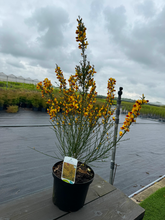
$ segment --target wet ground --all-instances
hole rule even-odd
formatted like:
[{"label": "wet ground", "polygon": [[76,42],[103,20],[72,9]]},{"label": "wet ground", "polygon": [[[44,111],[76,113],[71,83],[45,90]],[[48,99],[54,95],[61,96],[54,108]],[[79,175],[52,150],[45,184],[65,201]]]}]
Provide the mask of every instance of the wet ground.
[{"label": "wet ground", "polygon": [[[43,190],[43,189],[52,187],[53,182],[52,171],[51,169],[53,165],[57,160],[46,156],[30,149],[28,147],[33,147],[45,153],[53,155],[56,150],[55,145],[56,141],[53,130],[50,129],[49,117],[46,113],[29,111],[31,110],[20,109],[18,113],[9,114],[3,111],[0,112],[0,204],[5,203],[11,200]],[[128,196],[144,186],[150,183],[165,174],[165,123],[159,122],[153,120],[138,118],[137,123],[132,126],[130,132],[125,135],[125,139],[130,138],[130,140],[121,142],[116,151],[116,163],[118,164],[115,179],[114,186],[120,189]],[[104,163],[98,163],[98,167],[93,169],[95,172],[107,181],[109,181],[110,165],[110,158],[109,161]],[[121,125],[124,120],[125,115],[121,115],[120,118]]]}]

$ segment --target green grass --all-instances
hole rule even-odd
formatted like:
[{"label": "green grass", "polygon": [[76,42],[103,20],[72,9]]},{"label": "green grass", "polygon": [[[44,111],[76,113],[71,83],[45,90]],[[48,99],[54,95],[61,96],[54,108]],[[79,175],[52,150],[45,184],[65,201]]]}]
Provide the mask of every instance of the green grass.
[{"label": "green grass", "polygon": [[[97,97],[97,102],[101,103],[99,104],[104,104],[106,101],[106,97],[104,98],[100,98],[98,95]],[[113,100],[113,104],[116,105],[117,103],[117,101],[115,100]]]},{"label": "green grass", "polygon": [[9,83],[2,81],[0,81],[0,88],[2,89],[13,90],[17,90],[17,89],[21,90],[25,90],[36,91],[36,85],[32,84],[23,83],[17,82],[7,82]]},{"label": "green grass", "polygon": [[158,190],[142,202],[141,201],[140,206],[144,208],[145,210],[145,214],[143,220],[165,220],[165,187]]}]

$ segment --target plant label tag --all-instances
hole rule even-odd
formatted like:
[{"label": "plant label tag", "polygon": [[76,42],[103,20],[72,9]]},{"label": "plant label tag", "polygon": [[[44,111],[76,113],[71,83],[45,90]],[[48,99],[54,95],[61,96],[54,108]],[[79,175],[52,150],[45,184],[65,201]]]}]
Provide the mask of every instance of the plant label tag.
[{"label": "plant label tag", "polygon": [[78,160],[74,158],[70,157],[65,156],[67,157],[64,158],[62,170],[62,174],[61,179],[66,182],[72,184],[76,183],[75,182],[75,179],[77,167]]}]

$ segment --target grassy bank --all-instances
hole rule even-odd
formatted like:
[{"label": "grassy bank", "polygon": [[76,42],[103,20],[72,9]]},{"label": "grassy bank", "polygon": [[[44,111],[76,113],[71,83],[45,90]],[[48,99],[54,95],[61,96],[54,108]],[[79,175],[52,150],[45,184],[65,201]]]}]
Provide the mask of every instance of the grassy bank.
[{"label": "grassy bank", "polygon": [[[9,107],[10,106],[16,106],[16,105],[24,107],[46,108],[48,107],[46,103],[46,99],[43,99],[41,96],[41,92],[37,90],[36,91],[36,86],[32,84],[19,83],[15,82],[8,82],[8,87],[6,87],[6,82],[1,82],[0,80],[0,107],[4,105],[5,109]],[[59,90],[58,88],[54,88],[54,92],[53,90],[54,96],[58,99],[56,100],[60,100],[60,95]],[[98,99],[97,99],[96,105],[97,105],[100,109],[105,101],[106,100]]]},{"label": "grassy bank", "polygon": [[0,89],[7,90],[23,90],[21,91],[25,90],[32,91],[36,91],[37,89],[36,90],[36,85],[32,84],[23,83],[17,82],[8,82],[0,81]]},{"label": "grassy bank", "polygon": [[[41,93],[37,90],[36,89],[36,85],[23,83],[13,82],[4,82],[0,81],[0,107],[3,106],[7,107],[13,105],[25,106],[29,106],[39,108],[47,108],[46,100],[41,98]],[[165,118],[165,106],[154,106],[149,104],[145,104],[141,110],[141,115],[144,115],[148,117]],[[122,111],[126,113],[126,112],[131,111],[134,103],[132,102],[122,101],[121,103]],[[105,97],[103,96],[98,95],[96,105],[100,108],[105,102]],[[60,96],[58,88],[54,88],[54,96],[59,100],[60,100]],[[115,106],[117,102],[115,98],[114,103]]]},{"label": "grassy bank", "polygon": [[[147,104],[143,106],[140,112],[141,112],[141,114],[146,116],[149,117],[165,118],[165,106],[155,106],[148,104]],[[122,111],[126,112],[127,111],[131,111],[133,104],[133,103],[126,102],[122,101],[121,105],[122,107]]]},{"label": "grassy bank", "polygon": [[6,108],[13,105],[15,106],[16,105],[24,107],[28,107],[26,106],[32,107],[32,106],[37,108],[40,107],[46,108],[47,107],[46,100],[42,98],[40,93],[36,91],[29,91],[11,90],[0,90],[0,106],[4,106]]},{"label": "grassy bank", "polygon": [[145,214],[143,220],[164,220],[165,218],[165,187],[158,190],[157,191],[142,202],[141,201],[140,206],[144,208],[145,210]]}]

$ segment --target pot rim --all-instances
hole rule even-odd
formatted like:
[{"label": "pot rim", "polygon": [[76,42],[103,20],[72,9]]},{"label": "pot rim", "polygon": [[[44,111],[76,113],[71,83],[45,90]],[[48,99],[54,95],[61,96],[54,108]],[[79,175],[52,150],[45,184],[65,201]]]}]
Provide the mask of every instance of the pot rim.
[{"label": "pot rim", "polygon": [[[93,170],[90,166],[86,165],[87,167],[89,167],[93,173],[93,178],[90,180],[86,182],[83,183],[75,183],[70,185],[75,185],[76,184],[76,185],[82,185],[82,184],[86,184],[90,182],[92,182],[95,176],[95,174]],[[55,175],[54,171],[53,171],[53,168],[57,164],[64,161],[62,160],[55,163],[52,168],[52,175],[53,175],[53,177],[55,176],[57,178],[65,183],[67,183],[60,178]],[[83,163],[81,161],[78,161],[78,162]],[[68,184],[68,183],[67,184]]]}]

